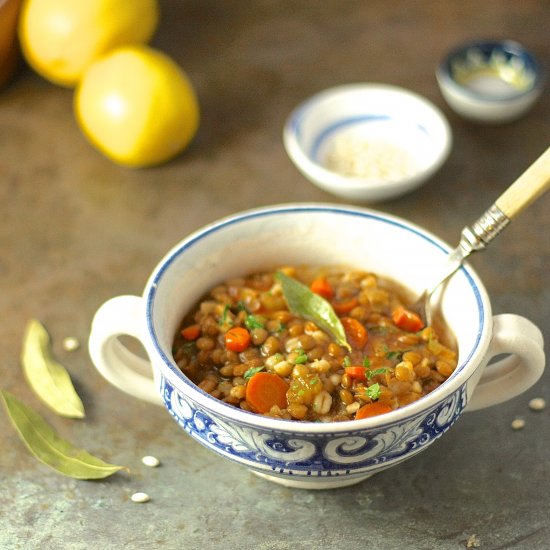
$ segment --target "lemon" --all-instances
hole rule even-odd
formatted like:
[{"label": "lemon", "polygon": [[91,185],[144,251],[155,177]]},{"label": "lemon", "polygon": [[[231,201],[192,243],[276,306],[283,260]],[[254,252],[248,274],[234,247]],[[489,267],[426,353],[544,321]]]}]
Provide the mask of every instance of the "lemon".
[{"label": "lemon", "polygon": [[181,68],[169,57],[163,53],[147,46],[130,46],[114,50],[91,65],[84,75],[75,92],[74,108],[78,124],[91,143],[111,159],[120,164],[132,167],[142,167],[160,164],[174,157],[186,147],[195,135],[199,122],[199,106],[192,84]]},{"label": "lemon", "polygon": [[125,45],[147,43],[153,35],[158,25],[159,15],[157,0],[24,0],[20,16],[18,32],[23,54],[30,66],[45,78],[57,84],[71,87],[75,85],[91,62],[114,48]]}]

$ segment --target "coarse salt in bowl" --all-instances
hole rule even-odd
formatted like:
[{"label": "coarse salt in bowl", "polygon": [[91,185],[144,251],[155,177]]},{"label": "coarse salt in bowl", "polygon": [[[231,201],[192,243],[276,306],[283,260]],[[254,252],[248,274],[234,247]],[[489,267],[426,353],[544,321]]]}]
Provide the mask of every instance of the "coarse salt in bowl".
[{"label": "coarse salt in bowl", "polygon": [[390,199],[411,191],[425,182],[439,169],[449,155],[452,139],[450,126],[442,113],[426,99],[405,89],[385,84],[350,84],[329,89],[315,95],[297,107],[286,121],[283,135],[285,147],[291,159],[302,173],[313,183],[329,193],[360,202],[372,202]]}]

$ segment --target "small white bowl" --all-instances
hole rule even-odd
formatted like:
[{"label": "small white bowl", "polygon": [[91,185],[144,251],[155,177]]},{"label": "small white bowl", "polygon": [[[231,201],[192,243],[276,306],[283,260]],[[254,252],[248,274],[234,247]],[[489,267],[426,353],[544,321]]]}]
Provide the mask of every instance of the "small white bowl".
[{"label": "small white bowl", "polygon": [[300,171],[313,183],[327,192],[344,198],[362,202],[372,202],[390,199],[411,191],[422,184],[439,169],[448,156],[452,140],[450,126],[441,111],[424,98],[403,88],[382,84],[350,84],[329,89],[315,95],[300,105],[291,113],[284,127],[283,139],[288,155]]},{"label": "small white bowl", "polygon": [[488,123],[502,123],[515,120],[528,111],[539,97],[543,87],[539,64],[534,56],[518,43],[510,40],[502,41],[480,41],[468,43],[458,47],[447,55],[437,67],[436,77],[443,96],[454,111],[468,119]]}]

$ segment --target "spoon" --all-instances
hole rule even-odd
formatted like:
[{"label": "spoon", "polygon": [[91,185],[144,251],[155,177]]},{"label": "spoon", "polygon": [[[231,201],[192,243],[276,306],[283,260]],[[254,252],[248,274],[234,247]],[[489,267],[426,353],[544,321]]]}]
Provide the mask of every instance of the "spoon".
[{"label": "spoon", "polygon": [[422,293],[419,298],[410,308],[420,316],[426,325],[431,325],[432,317],[430,299],[435,290],[458,270],[466,258],[473,252],[482,250],[509,224],[512,219],[526,208],[550,188],[550,147],[495,201],[495,202],[476,222],[462,230],[460,242],[456,248],[449,253],[444,263],[438,271],[431,284]]}]

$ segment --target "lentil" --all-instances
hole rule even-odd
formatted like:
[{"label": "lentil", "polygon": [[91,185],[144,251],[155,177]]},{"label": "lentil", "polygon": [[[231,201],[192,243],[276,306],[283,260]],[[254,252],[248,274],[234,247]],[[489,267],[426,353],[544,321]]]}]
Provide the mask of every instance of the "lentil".
[{"label": "lentil", "polygon": [[235,399],[242,400],[245,396],[246,391],[246,387],[243,385],[239,385],[237,386],[233,386],[230,391],[230,396]]},{"label": "lentil", "polygon": [[353,403],[354,402],[354,398],[352,393],[347,389],[342,389],[339,391],[339,395],[340,399],[344,404],[349,405]]},{"label": "lentil", "polygon": [[[271,335],[267,337],[262,348],[262,353],[265,355],[272,355],[279,351],[279,341],[276,337]],[[275,331],[279,329],[279,325],[274,325],[276,326]]]},{"label": "lentil", "polygon": [[292,364],[285,360],[283,360],[276,364],[273,368],[274,372],[280,376],[284,378],[290,375],[293,369],[293,368]]},{"label": "lentil", "polygon": [[[174,339],[173,354],[179,368],[206,393],[247,411],[257,411],[247,400],[247,388],[250,380],[259,372],[270,373],[283,379],[288,386],[285,408],[282,402],[266,407],[266,415],[294,421],[343,421],[353,419],[362,406],[379,401],[379,414],[410,404],[435,389],[451,375],[456,367],[456,351],[449,343],[450,337],[441,326],[428,326],[415,333],[395,324],[391,313],[398,308],[407,308],[406,292],[397,284],[367,272],[337,268],[300,266],[284,268],[284,272],[309,286],[317,278],[322,277],[333,292],[329,300],[338,316],[360,324],[368,336],[355,340],[352,352],[335,342],[332,335],[312,321],[288,310],[281,286],[275,279],[275,273],[262,273],[236,278],[219,285],[206,295],[184,318]],[[248,332],[249,340],[247,346],[228,346],[225,334],[232,329]],[[199,325],[201,336],[190,344],[180,332],[191,325]]]},{"label": "lentil", "polygon": [[310,362],[321,359],[323,357],[324,353],[324,348],[321,346],[317,346],[307,352],[307,357]]},{"label": "lentil", "polygon": [[256,328],[251,331],[252,342],[256,345],[260,345],[263,344],[266,340],[268,335],[267,331],[263,328]]},{"label": "lentil", "polygon": [[228,378],[233,376],[234,372],[234,366],[230,364],[228,365],[224,365],[223,367],[219,368],[219,372],[222,377],[226,377]]},{"label": "lentil", "polygon": [[412,382],[415,376],[412,363],[408,361],[402,361],[402,362],[395,366],[395,375],[398,380],[406,382]]},{"label": "lentil", "polygon": [[215,347],[215,343],[213,339],[209,337],[199,337],[196,341],[196,346],[199,350],[203,351],[207,351],[211,350]]}]

